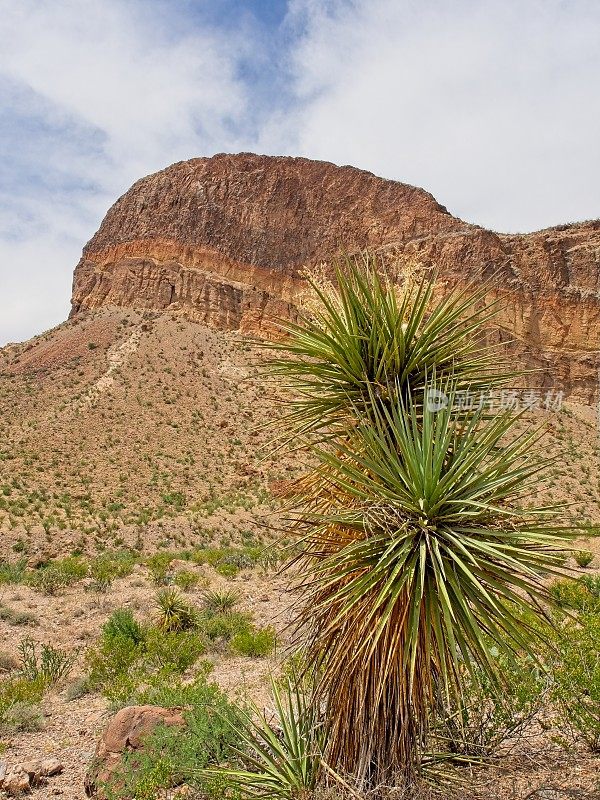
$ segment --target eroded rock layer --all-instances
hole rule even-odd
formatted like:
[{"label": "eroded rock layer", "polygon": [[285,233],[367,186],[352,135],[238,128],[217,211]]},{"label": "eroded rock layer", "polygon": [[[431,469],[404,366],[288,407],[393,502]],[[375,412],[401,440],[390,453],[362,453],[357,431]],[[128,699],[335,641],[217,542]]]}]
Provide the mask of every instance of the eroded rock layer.
[{"label": "eroded rock layer", "polygon": [[494,293],[505,301],[500,322],[522,364],[540,370],[529,377],[531,385],[558,387],[576,399],[590,402],[597,397],[600,360],[600,220],[563,226],[525,235],[500,235],[455,218],[426,191],[356,169],[302,159],[241,154],[216,156],[177,163],[134,184],[110,209],[75,270],[72,301],[73,315],[111,305],[182,313],[192,319],[224,329],[262,336],[273,335],[276,319],[294,314],[294,302],[303,287],[302,269],[331,259],[338,251],[365,248],[385,250],[425,266],[436,265],[449,285],[493,279]]}]

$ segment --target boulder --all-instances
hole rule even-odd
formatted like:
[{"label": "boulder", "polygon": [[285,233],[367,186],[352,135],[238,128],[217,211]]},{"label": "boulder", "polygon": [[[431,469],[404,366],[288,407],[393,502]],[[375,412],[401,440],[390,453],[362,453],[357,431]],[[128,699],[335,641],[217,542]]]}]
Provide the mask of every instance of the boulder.
[{"label": "boulder", "polygon": [[114,774],[121,767],[123,754],[141,749],[145,737],[160,725],[177,726],[184,726],[185,722],[181,709],[142,705],[123,708],[110,720],[99,742],[85,779],[85,792],[88,797],[103,798],[102,785],[110,782]]}]

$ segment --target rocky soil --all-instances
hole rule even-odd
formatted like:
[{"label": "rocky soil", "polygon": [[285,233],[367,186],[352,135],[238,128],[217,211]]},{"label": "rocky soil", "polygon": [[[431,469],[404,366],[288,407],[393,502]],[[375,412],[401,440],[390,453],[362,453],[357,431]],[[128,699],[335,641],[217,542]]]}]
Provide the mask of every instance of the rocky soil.
[{"label": "rocky soil", "polygon": [[[43,560],[79,552],[93,557],[104,550],[135,547],[142,557],[161,550],[263,543],[269,551],[280,524],[276,488],[301,468],[297,460],[271,453],[262,423],[281,412],[280,400],[257,378],[255,366],[265,355],[256,342],[233,333],[210,330],[178,315],[106,307],[77,317],[27,343],[0,350],[0,558],[13,562],[23,558],[33,568]],[[43,697],[43,730],[0,736],[3,752],[0,757],[10,768],[35,760],[57,758],[64,768],[33,791],[35,796],[82,800],[85,771],[110,714],[108,702],[96,693],[72,698],[72,685],[85,672],[85,654],[114,608],[129,607],[141,618],[150,616],[156,588],[146,567],[138,563],[131,575],[116,580],[104,595],[93,591],[86,578],[50,597],[27,585],[0,586],[0,607],[11,611],[1,615],[2,659],[15,658],[25,635],[79,653],[70,679]],[[267,703],[267,676],[278,669],[287,644],[290,599],[284,578],[268,567],[255,567],[228,578],[208,566],[186,564],[202,581],[188,596],[198,604],[202,588],[233,588],[241,592],[240,609],[251,612],[257,624],[275,626],[280,643],[273,657],[255,659],[233,655],[226,650],[210,653],[214,678],[224,689]],[[570,403],[559,410],[537,409],[524,417],[522,425],[542,424],[546,432],[540,446],[551,459],[548,484],[540,487],[540,497],[571,503],[573,519],[600,527],[600,448],[593,410]],[[571,797],[594,798],[599,761],[582,752],[559,750],[548,735],[537,732],[530,742],[478,780],[499,798],[561,800]],[[600,538],[591,537],[575,545],[595,552],[592,570],[600,568]]]}]

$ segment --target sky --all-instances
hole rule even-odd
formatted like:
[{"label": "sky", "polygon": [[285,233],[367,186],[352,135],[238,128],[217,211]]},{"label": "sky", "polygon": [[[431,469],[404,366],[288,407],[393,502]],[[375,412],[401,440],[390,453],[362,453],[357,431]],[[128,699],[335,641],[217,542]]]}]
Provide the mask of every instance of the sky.
[{"label": "sky", "polygon": [[0,343],[24,340],[64,320],[68,312],[73,268],[109,206],[139,178],[179,160],[222,152],[246,151],[301,156],[358,166],[380,175],[426,188],[456,216],[501,232],[525,232],[567,222],[600,217],[600,2],[594,0],[189,0],[0,0]]}]

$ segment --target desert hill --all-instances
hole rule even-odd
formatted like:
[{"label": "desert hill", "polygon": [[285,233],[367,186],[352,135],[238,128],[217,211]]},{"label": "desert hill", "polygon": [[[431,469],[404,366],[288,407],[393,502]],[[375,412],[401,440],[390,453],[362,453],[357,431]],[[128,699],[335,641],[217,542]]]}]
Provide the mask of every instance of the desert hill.
[{"label": "desert hill", "polygon": [[362,170],[304,159],[238,154],[194,159],[176,164],[138,181],[108,212],[98,232],[86,246],[73,278],[72,316],[108,306],[174,312],[220,329],[270,336],[275,318],[293,315],[298,294],[303,290],[302,269],[330,259],[343,248],[348,251],[366,247],[425,266],[437,265],[443,280],[450,285],[494,279],[490,294],[500,297],[505,308],[500,319],[505,338],[513,340],[512,350],[524,366],[540,370],[528,379],[534,385],[557,386],[576,399],[589,403],[597,396],[600,361],[600,221],[565,225],[526,235],[501,235],[455,218],[425,190],[375,176]]}]

